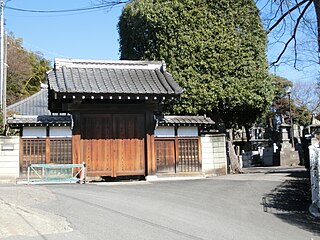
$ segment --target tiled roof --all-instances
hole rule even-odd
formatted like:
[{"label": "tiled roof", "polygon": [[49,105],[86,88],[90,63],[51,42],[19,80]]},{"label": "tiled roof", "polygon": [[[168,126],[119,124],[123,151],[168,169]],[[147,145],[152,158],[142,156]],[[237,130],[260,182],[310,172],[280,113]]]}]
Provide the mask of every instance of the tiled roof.
[{"label": "tiled roof", "polygon": [[160,126],[168,126],[172,125],[187,126],[191,126],[210,125],[215,125],[215,123],[211,118],[204,116],[165,116],[161,115],[163,116],[157,116],[158,124]]},{"label": "tiled roof", "polygon": [[60,116],[52,116],[50,115],[36,116],[16,115],[15,116],[8,118],[8,123],[10,127],[27,126],[44,126],[48,125],[53,126],[70,126],[72,122],[71,116],[70,115]]},{"label": "tiled roof", "polygon": [[21,115],[49,115],[51,114],[49,110],[48,109],[48,89],[40,89],[42,90],[33,95],[25,99],[7,107],[7,112],[10,112]]},{"label": "tiled roof", "polygon": [[165,64],[160,62],[132,61],[118,60],[120,61],[87,60],[65,59],[55,59],[55,69],[48,71],[49,89],[57,93],[72,94],[80,93],[83,94],[115,94],[137,95],[174,96],[182,94],[183,90],[175,81],[171,75],[165,69]]}]

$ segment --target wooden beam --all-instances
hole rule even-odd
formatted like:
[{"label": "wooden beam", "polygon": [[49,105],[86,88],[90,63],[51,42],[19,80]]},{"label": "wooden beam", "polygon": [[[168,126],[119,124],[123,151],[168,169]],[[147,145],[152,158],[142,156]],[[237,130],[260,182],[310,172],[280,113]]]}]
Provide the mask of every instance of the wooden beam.
[{"label": "wooden beam", "polygon": [[45,143],[46,147],[45,146],[46,150],[45,159],[45,163],[48,164],[50,163],[50,139],[47,135]]},{"label": "wooden beam", "polygon": [[156,172],[156,168],[155,155],[154,150],[155,152],[154,145],[154,125],[153,112],[150,112],[150,111],[145,114],[145,119],[146,139],[146,151],[146,175],[154,175]]},{"label": "wooden beam", "polygon": [[81,144],[80,125],[80,113],[78,112],[74,112],[76,113],[73,113],[74,126],[72,132],[72,163],[75,164],[81,164]]},{"label": "wooden beam", "polygon": [[203,171],[202,170],[202,148],[201,137],[198,137],[198,150],[199,164],[199,172]]},{"label": "wooden beam", "polygon": [[147,111],[158,111],[159,109],[159,104],[156,102],[150,102],[128,103],[121,104],[117,103],[102,103],[98,104],[90,103],[83,103],[81,104],[73,102],[71,103],[63,103],[62,108],[63,112],[77,112],[82,111],[80,112],[97,113],[131,113],[143,113]]},{"label": "wooden beam", "polygon": [[179,140],[178,142],[179,138],[177,137],[174,138],[175,154],[175,173],[179,172],[180,168],[179,170]]},{"label": "wooden beam", "polygon": [[19,152],[19,167],[20,171],[19,172],[19,176],[22,177],[23,171],[23,151],[24,147],[23,143],[23,139],[21,137],[23,136],[20,136]]},{"label": "wooden beam", "polygon": [[77,134],[72,136],[72,163],[75,164],[79,164],[83,163],[81,161],[81,138],[80,134]]}]

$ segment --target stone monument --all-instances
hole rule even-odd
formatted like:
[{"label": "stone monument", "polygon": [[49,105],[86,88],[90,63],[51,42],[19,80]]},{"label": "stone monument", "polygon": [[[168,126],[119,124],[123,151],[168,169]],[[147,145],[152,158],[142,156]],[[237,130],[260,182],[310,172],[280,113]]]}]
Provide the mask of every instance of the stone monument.
[{"label": "stone monument", "polygon": [[280,155],[280,166],[296,166],[300,163],[299,156],[298,150],[297,152],[294,147],[294,143],[292,144],[288,141],[291,141],[289,139],[288,128],[289,130],[291,126],[283,122],[280,127],[281,131],[281,135],[282,139]]}]

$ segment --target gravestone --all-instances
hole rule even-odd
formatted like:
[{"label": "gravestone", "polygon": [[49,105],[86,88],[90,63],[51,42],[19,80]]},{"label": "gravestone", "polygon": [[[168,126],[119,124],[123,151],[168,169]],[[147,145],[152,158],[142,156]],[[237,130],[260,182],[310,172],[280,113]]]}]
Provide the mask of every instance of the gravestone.
[{"label": "gravestone", "polygon": [[280,127],[281,129],[282,139],[280,155],[280,166],[294,166],[298,165],[300,161],[299,158],[299,154],[292,146],[289,139],[288,129],[290,129],[290,125],[285,123],[282,123]]}]

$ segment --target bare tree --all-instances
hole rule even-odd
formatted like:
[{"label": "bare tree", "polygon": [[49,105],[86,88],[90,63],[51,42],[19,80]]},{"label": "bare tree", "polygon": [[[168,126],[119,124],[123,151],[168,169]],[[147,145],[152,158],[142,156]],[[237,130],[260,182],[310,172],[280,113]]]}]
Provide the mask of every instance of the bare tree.
[{"label": "bare tree", "polygon": [[295,82],[292,88],[292,100],[293,98],[295,104],[299,107],[306,106],[311,113],[319,113],[320,111],[320,100],[319,102],[320,96],[320,90],[317,84],[316,80],[313,82],[306,82],[302,80],[298,81],[295,81]]},{"label": "bare tree", "polygon": [[94,5],[104,6],[105,7],[109,7],[111,8],[118,5],[123,5],[133,0],[92,0]]},{"label": "bare tree", "polygon": [[269,48],[279,49],[275,57],[271,61],[270,66],[276,66],[282,63],[291,64],[296,68],[302,65],[307,66],[314,63],[319,64],[320,34],[320,0],[271,0],[267,1],[257,0],[257,3],[261,10],[261,15],[268,33],[269,43]]}]

